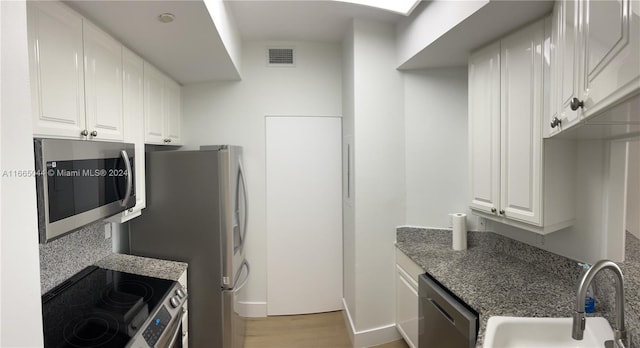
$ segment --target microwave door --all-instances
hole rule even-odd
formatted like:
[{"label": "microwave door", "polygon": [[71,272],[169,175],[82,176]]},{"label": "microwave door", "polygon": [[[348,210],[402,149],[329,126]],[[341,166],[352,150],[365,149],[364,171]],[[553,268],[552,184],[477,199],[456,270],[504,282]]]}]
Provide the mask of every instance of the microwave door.
[{"label": "microwave door", "polygon": [[41,175],[37,176],[36,185],[38,201],[38,219],[41,244],[47,242],[93,222],[107,218],[135,205],[134,169],[131,163],[134,159],[134,144],[106,142],[35,138],[34,143],[36,168]]}]

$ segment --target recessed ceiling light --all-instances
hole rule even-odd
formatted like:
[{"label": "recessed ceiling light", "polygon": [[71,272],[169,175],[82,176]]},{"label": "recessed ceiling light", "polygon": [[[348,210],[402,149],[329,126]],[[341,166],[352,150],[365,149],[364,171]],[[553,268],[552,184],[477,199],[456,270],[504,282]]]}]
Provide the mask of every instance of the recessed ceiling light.
[{"label": "recessed ceiling light", "polygon": [[158,20],[163,23],[169,23],[175,20],[175,15],[171,13],[163,13],[158,16]]}]

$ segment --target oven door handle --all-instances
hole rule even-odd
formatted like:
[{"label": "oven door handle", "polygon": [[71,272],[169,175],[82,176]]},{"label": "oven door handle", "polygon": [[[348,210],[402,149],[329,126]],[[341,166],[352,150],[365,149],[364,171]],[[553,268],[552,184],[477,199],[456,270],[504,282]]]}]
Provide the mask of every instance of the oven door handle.
[{"label": "oven door handle", "polygon": [[121,150],[120,155],[121,153],[121,156],[124,161],[126,169],[127,185],[125,195],[121,203],[121,206],[126,207],[131,196],[132,186],[133,185],[132,170],[128,155],[126,151],[127,150]]},{"label": "oven door handle", "polygon": [[[172,325],[171,330],[173,330],[173,333],[171,337],[168,341],[166,348],[170,348],[173,347],[176,341],[181,336],[180,334],[182,330],[180,329],[181,327],[182,317],[183,316],[179,315],[174,318],[174,322]],[[178,312],[182,314],[182,311]]]}]

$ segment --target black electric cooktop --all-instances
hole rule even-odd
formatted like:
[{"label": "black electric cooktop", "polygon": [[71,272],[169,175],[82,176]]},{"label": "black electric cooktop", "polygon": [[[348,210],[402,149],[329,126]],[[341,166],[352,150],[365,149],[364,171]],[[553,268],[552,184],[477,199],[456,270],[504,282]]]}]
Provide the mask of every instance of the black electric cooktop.
[{"label": "black electric cooktop", "polygon": [[168,280],[148,277],[99,268],[91,265],[42,296],[43,310],[43,323],[45,348],[123,348],[167,294],[175,282]]}]

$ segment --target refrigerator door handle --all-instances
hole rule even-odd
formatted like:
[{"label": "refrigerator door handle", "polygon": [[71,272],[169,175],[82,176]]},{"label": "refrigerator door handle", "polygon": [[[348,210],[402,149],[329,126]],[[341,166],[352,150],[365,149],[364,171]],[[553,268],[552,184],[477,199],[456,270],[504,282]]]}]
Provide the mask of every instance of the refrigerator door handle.
[{"label": "refrigerator door handle", "polygon": [[240,283],[241,284],[233,287],[234,291],[240,290],[248,282],[250,271],[250,266],[247,260],[245,258],[242,265],[238,271],[235,279],[238,280],[244,267],[247,271],[246,276]]},{"label": "refrigerator door handle", "polygon": [[[244,170],[241,162],[239,161],[238,166],[239,164],[239,170],[238,175],[241,181],[243,189],[242,191],[244,200],[244,221],[242,231],[240,231],[240,248],[242,249],[244,246],[247,231],[248,215],[248,199],[247,188],[245,179]],[[238,223],[240,223],[240,214],[238,210]],[[236,197],[237,200],[240,197]],[[239,182],[238,185],[239,188]]]}]

